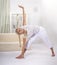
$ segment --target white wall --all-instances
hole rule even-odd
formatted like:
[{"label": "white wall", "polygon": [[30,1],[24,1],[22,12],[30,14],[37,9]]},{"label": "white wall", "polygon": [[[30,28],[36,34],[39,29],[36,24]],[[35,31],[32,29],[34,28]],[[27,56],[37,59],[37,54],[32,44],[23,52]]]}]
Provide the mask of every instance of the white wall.
[{"label": "white wall", "polygon": [[41,25],[45,27],[46,27],[47,30],[49,35],[50,35],[50,37],[54,44],[55,43],[57,42],[57,0],[42,0],[41,5]]}]

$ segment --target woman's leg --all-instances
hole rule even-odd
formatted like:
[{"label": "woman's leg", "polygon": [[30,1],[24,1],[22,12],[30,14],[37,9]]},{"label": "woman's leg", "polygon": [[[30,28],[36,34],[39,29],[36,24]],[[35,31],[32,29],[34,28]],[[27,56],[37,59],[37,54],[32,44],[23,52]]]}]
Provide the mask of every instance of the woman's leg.
[{"label": "woman's leg", "polygon": [[27,41],[26,48],[27,49],[29,49],[31,45],[39,36],[39,34],[37,33],[35,34],[33,34],[31,38]]},{"label": "woman's leg", "polygon": [[54,49],[53,51],[53,46],[51,42],[48,37],[47,32],[46,33],[45,29],[42,29],[39,33],[40,38],[43,40],[46,45],[50,48],[52,55],[53,56],[55,56]]},{"label": "woman's leg", "polygon": [[24,43],[23,44],[22,51],[20,55],[15,58],[19,59],[24,58],[24,53],[25,53],[28,48],[29,50],[29,48],[37,36],[37,34],[36,34],[34,35],[30,38],[30,39],[26,41],[26,39],[25,37],[23,41]]}]

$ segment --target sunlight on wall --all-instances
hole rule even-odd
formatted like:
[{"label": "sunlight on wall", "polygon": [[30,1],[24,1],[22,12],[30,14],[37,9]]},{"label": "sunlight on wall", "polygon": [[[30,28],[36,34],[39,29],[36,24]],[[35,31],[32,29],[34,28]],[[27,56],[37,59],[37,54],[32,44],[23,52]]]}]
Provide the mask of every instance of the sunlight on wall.
[{"label": "sunlight on wall", "polygon": [[56,38],[57,40],[57,0],[42,0],[41,7],[41,25],[45,27],[46,28],[49,35],[53,43],[54,41],[56,43],[57,42]]}]

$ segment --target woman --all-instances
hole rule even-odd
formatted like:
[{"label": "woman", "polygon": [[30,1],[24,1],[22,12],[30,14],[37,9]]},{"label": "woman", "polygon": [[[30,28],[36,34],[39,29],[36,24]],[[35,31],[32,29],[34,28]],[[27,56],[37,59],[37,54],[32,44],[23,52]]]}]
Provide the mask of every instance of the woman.
[{"label": "woman", "polygon": [[46,32],[45,28],[41,27],[42,26],[32,25],[27,25],[23,26],[19,27],[21,28],[16,29],[17,34],[21,35],[22,34],[27,34],[27,37],[24,38],[24,41],[21,54],[15,58],[19,58],[17,59],[22,58],[24,58],[24,54],[27,49],[29,49],[29,48],[32,43],[32,42],[36,40],[36,38],[40,37],[44,42],[45,44],[46,42],[46,45],[50,48],[52,55],[52,56],[56,56],[55,55],[52,44],[51,43],[49,39],[48,40],[48,36]]}]

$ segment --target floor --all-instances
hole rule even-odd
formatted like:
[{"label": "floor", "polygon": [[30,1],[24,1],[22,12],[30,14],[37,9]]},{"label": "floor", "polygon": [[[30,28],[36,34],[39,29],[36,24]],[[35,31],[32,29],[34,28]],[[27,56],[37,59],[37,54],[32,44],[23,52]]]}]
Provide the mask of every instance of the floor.
[{"label": "floor", "polygon": [[25,58],[23,59],[17,59],[14,57],[18,56],[18,53],[19,55],[21,51],[17,51],[5,52],[0,52],[0,65],[57,65],[57,49],[56,51],[57,48],[56,46],[57,46],[57,45],[53,45],[55,46],[54,47],[56,54],[56,56],[54,57],[51,56],[51,52],[50,51],[46,46],[41,43],[39,44],[34,44],[32,45],[32,49],[27,51],[25,54]]}]

